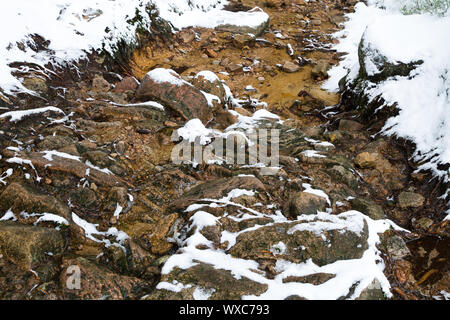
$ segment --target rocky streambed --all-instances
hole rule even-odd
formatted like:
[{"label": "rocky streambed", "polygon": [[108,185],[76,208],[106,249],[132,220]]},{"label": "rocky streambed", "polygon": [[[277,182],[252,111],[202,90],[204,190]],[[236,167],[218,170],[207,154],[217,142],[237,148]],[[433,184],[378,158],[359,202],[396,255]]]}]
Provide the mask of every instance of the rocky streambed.
[{"label": "rocky streambed", "polygon": [[[39,95],[13,97],[1,101],[0,138],[0,299],[421,299],[444,298],[449,287],[448,253],[448,224],[442,221],[445,216],[445,201],[440,198],[440,184],[425,174],[413,174],[415,164],[408,161],[412,148],[405,142],[376,135],[383,119],[368,119],[351,108],[351,99],[320,89],[329,68],[341,58],[331,47],[337,41],[331,36],[352,9],[353,1],[312,1],[233,1],[227,10],[248,11],[258,5],[271,19],[251,30],[232,25],[216,29],[188,28],[174,34],[156,30],[128,59],[111,63],[94,54],[88,62],[46,78],[37,70],[21,74],[25,86]],[[250,133],[262,129],[279,130],[279,162],[278,166],[186,161],[178,164],[173,162],[172,151],[183,140],[198,137],[206,144],[234,133],[248,138]]]}]

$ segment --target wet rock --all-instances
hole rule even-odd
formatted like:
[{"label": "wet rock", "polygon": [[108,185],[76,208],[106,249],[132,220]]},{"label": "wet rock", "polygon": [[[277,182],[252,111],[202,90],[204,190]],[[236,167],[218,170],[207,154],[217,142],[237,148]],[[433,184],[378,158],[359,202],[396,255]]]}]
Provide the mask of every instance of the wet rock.
[{"label": "wet rock", "polygon": [[387,218],[381,206],[377,205],[374,201],[366,199],[357,198],[349,200],[353,210],[356,210],[361,212],[365,214],[371,218],[375,220],[383,219]]},{"label": "wet rock", "polygon": [[339,125],[339,130],[346,131],[359,131],[363,129],[363,125],[353,120],[343,119],[341,119]]},{"label": "wet rock", "polygon": [[125,78],[115,85],[114,90],[115,93],[123,93],[129,91],[134,91],[138,89],[139,83],[134,77],[125,77]]},{"label": "wet rock", "polygon": [[34,264],[45,261],[51,256],[58,255],[64,252],[66,243],[60,231],[54,229],[34,226],[24,225],[13,222],[0,222],[0,252],[11,261],[24,270],[30,270]]},{"label": "wet rock", "polygon": [[3,192],[0,196],[0,208],[6,212],[9,208],[15,213],[25,212],[30,213],[51,213],[62,217],[71,222],[71,211],[68,206],[54,197],[40,192],[25,184],[19,183],[11,183]]},{"label": "wet rock", "polygon": [[398,203],[399,207],[404,209],[407,208],[416,208],[420,207],[424,204],[425,200],[425,198],[421,195],[417,193],[409,192],[401,192],[398,197]]},{"label": "wet rock", "polygon": [[216,269],[211,265],[204,263],[200,263],[184,271],[177,268],[167,275],[163,275],[161,281],[172,283],[173,280],[186,286],[178,293],[162,289],[158,290],[145,299],[151,300],[182,299],[194,300],[194,291],[201,291],[210,295],[209,300],[238,300],[247,295],[259,295],[263,293],[267,290],[267,285],[256,282],[244,277],[236,279],[230,271],[221,269]]},{"label": "wet rock", "polygon": [[[65,257],[62,262],[62,266],[63,270],[60,276],[60,285],[64,299],[75,300],[110,300],[137,299],[143,296],[150,291],[150,287],[146,281],[133,277],[118,275],[107,268],[90,261],[82,257]],[[76,285],[75,281],[70,277],[74,272],[74,267],[78,267],[81,275],[80,280],[80,285],[79,289],[69,289],[67,284],[71,284]]]},{"label": "wet rock", "polygon": [[136,98],[142,101],[146,100],[155,99],[178,113],[186,120],[198,118],[205,124],[213,118],[213,116],[205,96],[196,88],[190,84],[182,80],[178,74],[172,70],[164,69],[155,69],[147,74],[142,81],[140,86],[136,94]]},{"label": "wet rock", "polygon": [[287,73],[292,73],[296,72],[300,70],[300,66],[295,63],[288,61],[286,61],[282,66],[282,70]]},{"label": "wet rock", "polygon": [[310,193],[304,192],[298,192],[293,195],[289,198],[287,206],[285,211],[290,218],[295,218],[299,215],[306,214],[317,214],[317,211],[324,211],[327,206],[327,202],[325,198]]},{"label": "wet rock", "polygon": [[385,244],[387,252],[389,253],[389,255],[396,259],[401,259],[411,254],[410,251],[406,245],[406,244],[402,238],[398,236],[391,236],[386,240],[386,244]]},{"label": "wet rock", "polygon": [[[262,257],[262,252],[281,242],[285,244],[286,250],[281,255],[285,260],[297,263],[304,262],[309,259],[320,266],[332,263],[338,260],[355,259],[359,259],[367,248],[368,227],[365,221],[363,230],[358,234],[348,230],[338,228],[324,231],[319,234],[311,231],[301,222],[293,223],[279,223],[269,226],[265,226],[253,231],[249,231],[241,234],[237,238],[236,244],[228,252],[235,257],[254,260]],[[314,221],[321,222],[320,218]],[[301,226],[305,226],[305,231]]]}]

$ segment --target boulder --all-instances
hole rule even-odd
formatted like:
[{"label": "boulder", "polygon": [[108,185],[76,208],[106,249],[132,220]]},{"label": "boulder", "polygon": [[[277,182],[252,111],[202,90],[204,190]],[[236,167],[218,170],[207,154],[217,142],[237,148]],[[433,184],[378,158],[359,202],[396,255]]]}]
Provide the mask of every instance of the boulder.
[{"label": "boulder", "polygon": [[189,83],[183,80],[174,70],[158,68],[147,73],[137,91],[136,96],[137,99],[143,101],[154,99],[160,102],[182,116],[186,120],[198,118],[205,124],[211,120],[213,116],[206,98],[202,92]]},{"label": "boulder", "polygon": [[356,210],[361,212],[365,214],[371,218],[375,220],[384,219],[386,218],[386,216],[381,206],[380,206],[373,201],[367,199],[355,198],[350,200],[350,204],[351,204],[353,210]]},{"label": "boulder", "polygon": [[62,217],[71,222],[71,210],[66,204],[54,197],[40,192],[25,184],[19,183],[10,183],[0,196],[0,209],[6,211],[10,209],[15,213],[25,212],[30,214],[35,213],[51,213]]},{"label": "boulder", "polygon": [[[65,257],[62,262],[62,271],[60,275],[60,286],[62,290],[62,295],[64,299],[75,300],[111,300],[138,299],[150,291],[150,286],[146,281],[133,277],[120,275],[113,272],[104,266],[99,265],[83,257]],[[76,281],[72,278],[77,268],[80,272],[80,285],[78,290],[76,287]],[[74,288],[66,284],[75,284]]]},{"label": "boulder", "polygon": [[210,300],[239,300],[245,295],[259,295],[263,293],[267,290],[267,285],[256,282],[244,277],[237,280],[229,270],[217,269],[213,266],[205,263],[198,263],[198,264],[186,270],[176,268],[166,275],[162,275],[161,282],[183,284],[183,288],[178,292],[171,291],[164,289],[160,289],[145,298],[151,300],[193,300],[197,294],[208,295]]},{"label": "boulder", "polygon": [[290,197],[288,201],[286,209],[284,211],[289,217],[294,218],[299,215],[306,214],[317,214],[317,211],[324,211],[327,206],[327,200],[324,198],[311,193],[303,192],[297,192]]},{"label": "boulder", "polygon": [[50,256],[60,255],[64,252],[66,244],[65,240],[60,231],[54,229],[42,227],[25,225],[13,222],[0,221],[0,252],[8,259],[24,270],[30,270],[36,264],[48,260]]},{"label": "boulder", "polygon": [[425,199],[421,194],[410,192],[401,192],[398,197],[398,203],[399,207],[403,209],[408,208],[416,208],[420,207],[424,204],[425,200]]},{"label": "boulder", "polygon": [[[230,254],[238,258],[255,260],[261,257],[262,252],[269,250],[271,247],[281,242],[285,245],[285,250],[279,254],[285,260],[295,263],[301,263],[311,259],[316,264],[320,266],[332,263],[339,260],[354,259],[360,259],[367,247],[368,230],[367,223],[360,221],[360,218],[356,218],[363,226],[359,233],[341,228],[336,225],[336,229],[331,228],[320,232],[313,230],[310,224],[301,221],[292,223],[279,223],[268,226],[261,227],[256,230],[243,233],[238,236],[236,243],[229,251]],[[321,219],[315,219],[316,225],[320,225],[322,221]]]}]

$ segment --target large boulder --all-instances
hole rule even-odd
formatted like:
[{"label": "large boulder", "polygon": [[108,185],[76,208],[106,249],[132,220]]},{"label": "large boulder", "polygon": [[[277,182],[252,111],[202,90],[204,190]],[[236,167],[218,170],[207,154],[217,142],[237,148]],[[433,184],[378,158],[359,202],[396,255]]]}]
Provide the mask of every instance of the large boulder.
[{"label": "large boulder", "polygon": [[0,224],[0,253],[4,255],[9,260],[14,263],[22,269],[29,270],[36,264],[47,260],[50,256],[54,256],[64,252],[66,244],[65,239],[60,231],[54,229],[35,226],[24,225],[14,222],[2,221]]},{"label": "large boulder", "polygon": [[269,15],[265,13],[262,9],[256,7],[246,12],[240,12],[228,13],[234,16],[233,20],[238,23],[225,23],[220,25],[216,27],[216,30],[227,32],[243,34],[252,34],[256,36],[260,36],[270,25],[270,19]]},{"label": "large boulder", "polygon": [[35,213],[51,213],[62,217],[69,221],[71,220],[71,209],[64,203],[52,196],[44,194],[34,189],[30,186],[20,183],[11,183],[3,192],[0,196],[0,209],[6,211],[10,209],[15,213],[25,212],[30,214]]},{"label": "large boulder", "polygon": [[272,248],[280,247],[280,242],[283,249],[279,254],[286,260],[295,263],[301,263],[311,259],[315,263],[320,266],[332,263],[339,260],[356,259],[360,259],[367,248],[368,230],[367,223],[361,221],[361,218],[350,217],[356,221],[350,222],[344,218],[336,218],[342,219],[342,223],[354,223],[361,226],[358,231],[343,228],[337,222],[335,227],[326,227],[318,232],[321,227],[331,223],[318,218],[312,222],[301,221],[293,223],[279,223],[262,227],[256,230],[243,233],[238,236],[235,244],[229,251],[230,254],[236,257],[255,260],[261,257],[261,253]]},{"label": "large boulder", "polygon": [[198,118],[205,124],[211,120],[213,116],[207,100],[205,96],[201,91],[182,79],[174,70],[158,68],[147,73],[136,93],[136,98],[142,101],[154,99],[181,115],[186,120]]},{"label": "large boulder", "polygon": [[[62,295],[64,299],[77,300],[112,300],[137,299],[143,296],[150,291],[149,286],[146,281],[133,277],[120,275],[113,272],[107,268],[82,257],[65,257],[62,262],[63,269],[60,275],[60,286],[62,289]],[[73,277],[78,270],[80,277],[79,288],[77,282]],[[74,287],[66,285],[72,283]]]},{"label": "large boulder", "polygon": [[386,57],[375,47],[368,41],[366,39],[366,35],[363,35],[358,48],[358,53],[360,68],[360,72],[359,77],[365,80],[369,80],[377,83],[385,80],[388,78],[396,76],[408,76],[412,70],[414,70],[419,65],[423,63],[423,60],[413,61],[409,63],[397,62],[391,61]]},{"label": "large boulder", "polygon": [[[215,300],[239,300],[245,295],[259,295],[263,293],[267,290],[268,286],[251,280],[243,276],[237,280],[229,270],[217,269],[213,266],[205,263],[200,263],[186,270],[176,268],[167,275],[163,275],[157,291],[146,298],[150,300],[190,300],[200,298]],[[182,288],[178,293],[167,289],[167,285],[171,285],[175,283]]]}]

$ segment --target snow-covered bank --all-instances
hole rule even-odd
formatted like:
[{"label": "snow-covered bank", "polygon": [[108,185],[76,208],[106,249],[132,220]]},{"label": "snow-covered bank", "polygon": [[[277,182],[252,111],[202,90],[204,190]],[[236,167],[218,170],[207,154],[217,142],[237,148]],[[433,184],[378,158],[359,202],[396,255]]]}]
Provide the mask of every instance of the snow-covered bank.
[{"label": "snow-covered bank", "polygon": [[[4,2],[0,11],[0,28],[8,31],[1,34],[0,41],[0,89],[6,94],[14,94],[18,92],[31,92],[24,87],[21,80],[15,77],[12,73],[19,70],[10,65],[15,62],[34,64],[43,69],[49,64],[59,67],[85,59],[90,52],[104,50],[112,55],[116,51],[118,42],[123,41],[127,44],[134,44],[137,40],[136,31],[140,29],[149,29],[151,23],[150,14],[155,5],[163,19],[168,20],[176,29],[190,26],[211,27],[230,24],[235,25],[243,25],[252,27],[268,20],[268,15],[260,10],[252,10],[248,12],[231,12],[223,10],[228,1],[223,0],[98,0],[94,2],[87,0],[48,0],[44,1],[24,0],[19,0],[12,2]],[[39,51],[35,35],[38,35],[44,39],[44,44],[39,44]],[[35,70],[45,78],[49,73]],[[27,70],[20,68],[22,72]]]},{"label": "snow-covered bank", "polygon": [[[339,79],[347,75],[347,85],[357,79],[362,82],[363,93],[370,100],[380,97],[386,102],[382,107],[397,104],[399,115],[389,118],[382,130],[383,134],[396,136],[411,140],[417,146],[413,159],[422,163],[418,170],[430,170],[445,183],[449,180],[449,169],[442,169],[441,165],[450,163],[450,75],[450,10],[443,16],[433,16],[426,13],[410,15],[403,15],[401,11],[409,1],[368,1],[368,6],[362,3],[357,4],[354,12],[348,16],[349,20],[345,25],[345,29],[336,35],[341,43],[335,46],[338,51],[348,53],[340,64],[331,71],[331,78],[323,86],[329,90],[337,91]],[[387,63],[393,66],[404,65],[414,66],[408,75],[386,75],[385,71]],[[365,71],[366,78],[362,79],[360,71]],[[378,78],[384,72],[384,76]]]}]

